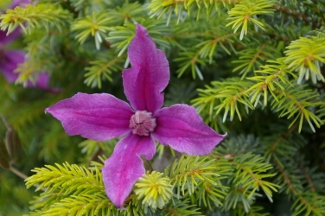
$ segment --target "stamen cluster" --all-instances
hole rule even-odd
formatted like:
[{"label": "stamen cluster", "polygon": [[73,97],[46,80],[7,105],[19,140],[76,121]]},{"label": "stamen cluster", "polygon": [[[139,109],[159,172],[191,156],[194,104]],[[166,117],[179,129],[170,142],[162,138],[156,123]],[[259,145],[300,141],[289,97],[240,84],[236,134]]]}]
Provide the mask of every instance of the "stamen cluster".
[{"label": "stamen cluster", "polygon": [[133,134],[136,134],[142,136],[149,136],[150,132],[153,132],[156,126],[156,120],[153,116],[151,112],[143,111],[136,111],[136,113],[135,114],[131,116],[130,123],[129,127],[132,129]]}]

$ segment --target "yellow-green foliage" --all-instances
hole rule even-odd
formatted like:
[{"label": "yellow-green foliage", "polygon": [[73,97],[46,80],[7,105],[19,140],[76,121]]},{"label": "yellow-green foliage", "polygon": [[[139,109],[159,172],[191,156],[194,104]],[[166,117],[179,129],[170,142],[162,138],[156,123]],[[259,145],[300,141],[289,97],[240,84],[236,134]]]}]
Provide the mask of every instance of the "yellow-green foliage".
[{"label": "yellow-green foliage", "polygon": [[[222,206],[226,209],[230,209],[237,206],[237,202],[241,203],[247,212],[255,199],[255,196],[259,195],[257,191],[262,190],[272,202],[272,193],[277,191],[278,186],[263,179],[276,175],[265,172],[273,167],[269,164],[264,162],[261,156],[250,154],[240,154],[235,156],[229,157],[225,155],[221,158],[219,152],[206,157],[202,157],[182,156],[179,160],[175,160],[173,164],[165,170],[166,177],[155,171],[145,174],[135,185],[134,193],[129,196],[129,205],[126,210],[122,211],[115,208],[106,197],[101,175],[100,168],[103,166],[99,163],[95,163],[89,168],[74,164],[64,163],[63,165],[57,164],[54,166],[47,165],[43,168],[36,168],[32,170],[35,174],[25,180],[27,188],[35,187],[41,193],[33,202],[31,208],[33,211],[28,215],[105,215],[109,214],[116,215],[143,215],[149,212],[156,212],[158,207],[160,213],[168,213],[172,208],[175,213],[185,211],[178,208],[173,204],[179,202],[186,206],[189,199],[211,209],[217,206]],[[187,214],[194,214],[198,210],[188,206]],[[174,202],[169,201],[173,196]]]}]

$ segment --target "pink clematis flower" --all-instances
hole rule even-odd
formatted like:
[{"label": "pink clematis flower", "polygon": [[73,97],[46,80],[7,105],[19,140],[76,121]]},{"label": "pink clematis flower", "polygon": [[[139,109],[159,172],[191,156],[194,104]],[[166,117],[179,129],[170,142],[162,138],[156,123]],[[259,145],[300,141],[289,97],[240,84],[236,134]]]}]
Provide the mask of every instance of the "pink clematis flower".
[{"label": "pink clematis flower", "polygon": [[[6,36],[6,32],[0,30],[0,73],[6,78],[7,82],[11,83],[15,82],[18,78],[19,74],[15,72],[19,65],[25,62],[26,53],[20,50],[9,50],[5,49],[5,45],[10,43],[18,37],[20,36],[20,29],[15,29],[10,35]],[[55,93],[59,92],[60,90],[56,88],[52,88],[48,87],[48,83],[50,77],[48,73],[43,72],[39,74],[39,75],[35,83],[27,82],[27,87],[36,87],[50,92]]]},{"label": "pink clematis flower", "polygon": [[10,5],[9,6],[10,9],[13,9],[18,6],[22,7],[26,7],[25,6],[30,4],[31,3],[30,0],[12,0]]},{"label": "pink clematis flower", "polygon": [[[14,31],[7,35],[7,31],[0,30],[0,71],[9,83],[15,82],[20,74],[13,72],[18,68],[19,64],[24,63],[25,59],[26,53],[20,50],[8,50],[4,47],[12,42],[21,35],[20,28],[21,27],[17,27]],[[40,73],[35,83],[29,82],[27,83],[27,87],[37,87],[50,92],[55,93],[59,91],[59,89],[53,88],[48,88],[49,76],[47,73],[43,72],[44,73]],[[31,2],[28,0],[14,0],[8,7],[12,9],[18,6],[25,6]]]},{"label": "pink clematis flower", "polygon": [[164,96],[162,92],[166,87],[170,77],[168,61],[164,53],[156,48],[155,44],[143,26],[137,24],[136,34],[129,47],[128,54],[132,67],[123,71],[123,78],[124,92],[131,105],[109,94],[92,94],[78,93],[71,98],[63,100],[45,110],[50,113],[61,122],[66,132],[70,135],[79,135],[83,137],[99,141],[103,141],[118,137],[125,136],[117,144],[111,157],[106,160],[102,173],[107,195],[115,206],[122,208],[125,200],[132,190],[134,184],[145,172],[144,166],[140,156],[144,156],[148,160],[152,159],[156,151],[155,140],[162,144],[167,145],[180,152],[192,155],[202,155],[210,153],[215,146],[224,139],[225,135],[219,135],[205,123],[193,107],[183,104],[177,104],[170,107],[161,108],[164,101]]}]

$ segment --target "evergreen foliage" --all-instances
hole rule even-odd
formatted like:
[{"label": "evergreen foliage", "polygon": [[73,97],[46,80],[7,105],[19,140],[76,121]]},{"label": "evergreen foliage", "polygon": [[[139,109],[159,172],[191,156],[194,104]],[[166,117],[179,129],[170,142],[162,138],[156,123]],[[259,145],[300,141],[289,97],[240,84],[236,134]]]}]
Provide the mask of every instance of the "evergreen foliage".
[{"label": "evergreen foliage", "polygon": [[[15,85],[7,83],[4,77],[0,75],[0,112],[2,120],[0,124],[0,216],[23,215],[264,215],[325,215],[325,92],[325,27],[325,0],[210,0],[145,0],[139,1],[93,0],[40,0],[33,4],[0,12],[0,28],[11,33],[19,26],[23,33],[22,37],[10,45],[11,49],[24,49],[28,54],[28,59],[15,71],[20,74]],[[166,53],[170,63],[171,81],[165,92],[165,106],[176,103],[188,103],[196,107],[204,121],[220,133],[228,133],[227,138],[208,155],[199,157],[179,154],[161,145],[153,161],[144,161],[149,168],[147,173],[139,179],[127,201],[124,210],[115,208],[106,195],[101,174],[104,159],[111,155],[117,140],[99,142],[68,136],[58,121],[44,113],[45,108],[78,92],[109,92],[120,98],[124,97],[121,79],[121,71],[130,66],[126,51],[135,31],[134,21],[145,26],[158,47]],[[23,88],[29,80],[33,82],[42,71],[51,75],[50,86],[60,88],[59,92],[55,94],[34,88]],[[160,192],[153,190],[151,184],[159,184]]]}]

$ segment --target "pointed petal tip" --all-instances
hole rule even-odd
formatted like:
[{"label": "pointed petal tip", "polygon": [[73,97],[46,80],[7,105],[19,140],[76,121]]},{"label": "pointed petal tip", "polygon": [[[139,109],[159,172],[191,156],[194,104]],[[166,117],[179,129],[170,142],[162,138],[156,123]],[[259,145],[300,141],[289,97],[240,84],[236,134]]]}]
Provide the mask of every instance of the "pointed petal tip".
[{"label": "pointed petal tip", "polygon": [[207,125],[200,116],[197,112],[195,108],[184,104],[176,104],[170,107],[163,108],[155,114],[156,120],[158,125],[153,133],[153,137],[159,142],[165,145],[168,145],[177,151],[191,155],[204,155],[208,154],[225,138],[227,134],[221,135]]},{"label": "pointed petal tip", "polygon": [[136,30],[135,35],[130,44],[128,50],[128,56],[132,67],[123,71],[123,78],[124,92],[132,107],[136,110],[145,110],[154,113],[163,106],[164,96],[161,92],[167,87],[170,78],[169,63],[165,54],[162,50],[157,49],[156,44],[150,36],[146,28],[139,24],[136,24]]},{"label": "pointed petal tip", "polygon": [[52,113],[50,111],[50,107],[49,107],[44,110],[45,114],[50,113]]},{"label": "pointed petal tip", "polygon": [[[216,143],[214,147],[213,148],[214,148],[218,145],[227,137],[228,133],[227,132],[224,134],[219,134],[213,130],[215,132],[216,136],[215,141],[216,139]],[[210,150],[212,151],[214,149]]]},{"label": "pointed petal tip", "polygon": [[145,170],[141,156],[143,156],[149,160],[153,157],[156,151],[156,147],[154,142],[152,138],[148,136],[140,136],[134,135],[130,132],[126,137],[119,141],[114,149],[113,153],[105,162],[104,168],[102,170],[102,176],[107,196],[114,205],[122,210],[125,202],[132,191],[133,186],[136,182],[145,172]]},{"label": "pointed petal tip", "polygon": [[219,138],[217,145],[220,143],[227,137],[228,133],[227,132],[224,134],[219,134],[216,132],[215,131],[216,135],[217,137],[218,135],[218,140]]},{"label": "pointed petal tip", "polygon": [[227,131],[224,135],[219,135],[223,137],[223,139],[226,138],[227,134],[228,135]]},{"label": "pointed petal tip", "polygon": [[136,35],[140,35],[138,34],[142,35],[143,34],[148,35],[148,32],[146,28],[140,24],[138,23],[136,23]]}]

